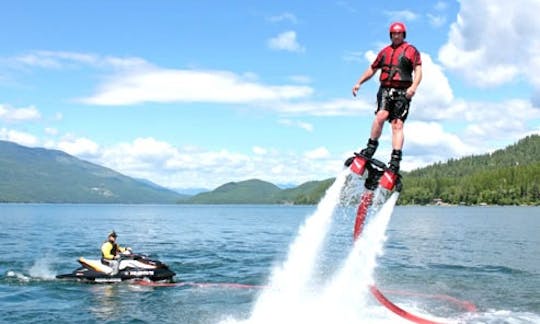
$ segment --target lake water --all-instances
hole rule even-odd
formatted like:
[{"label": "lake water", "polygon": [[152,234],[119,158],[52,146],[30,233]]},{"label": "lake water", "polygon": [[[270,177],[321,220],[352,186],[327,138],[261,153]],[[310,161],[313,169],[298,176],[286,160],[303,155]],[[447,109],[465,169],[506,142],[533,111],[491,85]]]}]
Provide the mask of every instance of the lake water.
[{"label": "lake water", "polygon": [[[51,321],[57,323],[92,323],[96,322],[129,323],[161,322],[168,323],[237,323],[250,319],[260,297],[272,274],[286,260],[300,228],[317,210],[315,206],[177,205],[34,205],[2,204],[0,210],[0,322],[17,323]],[[442,321],[470,323],[540,323],[540,207],[419,207],[397,206],[393,211],[386,232],[383,253],[373,271],[374,280],[387,297],[408,311]],[[119,234],[118,242],[167,263],[177,273],[176,281],[211,285],[182,285],[167,287],[149,287],[130,283],[112,284],[87,284],[55,280],[55,275],[70,272],[77,267],[77,257],[98,258],[100,245],[112,228]],[[340,288],[333,281],[351,252],[355,210],[337,206],[331,217],[331,222],[309,279],[309,300],[320,298],[327,290],[318,287]],[[353,319],[356,306],[365,308],[362,322],[407,323],[382,306],[360,285],[357,290],[363,304],[358,306],[353,295],[350,303],[326,303],[319,306],[320,322],[338,323],[343,320],[322,319],[326,315],[350,313]],[[469,313],[463,306],[462,301],[471,301],[478,309]],[[296,324],[299,316],[285,314],[281,318]]]}]

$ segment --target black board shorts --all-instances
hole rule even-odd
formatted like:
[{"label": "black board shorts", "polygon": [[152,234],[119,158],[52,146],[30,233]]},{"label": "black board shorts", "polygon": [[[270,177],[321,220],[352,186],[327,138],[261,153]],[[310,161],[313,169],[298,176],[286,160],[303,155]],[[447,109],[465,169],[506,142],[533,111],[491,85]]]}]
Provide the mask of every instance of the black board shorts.
[{"label": "black board shorts", "polygon": [[411,100],[406,97],[406,89],[392,88],[384,87],[380,87],[377,96],[377,109],[375,113],[383,109],[389,111],[388,121],[391,122],[395,119],[399,119],[404,122],[408,116],[410,103]]}]

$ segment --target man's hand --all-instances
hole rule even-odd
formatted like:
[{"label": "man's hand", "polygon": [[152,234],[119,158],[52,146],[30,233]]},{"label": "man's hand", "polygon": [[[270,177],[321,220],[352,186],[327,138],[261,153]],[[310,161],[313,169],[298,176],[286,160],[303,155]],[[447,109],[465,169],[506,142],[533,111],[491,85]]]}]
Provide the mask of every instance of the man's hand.
[{"label": "man's hand", "polygon": [[356,98],[357,93],[359,90],[361,85],[359,84],[361,83],[357,83],[353,86],[352,91],[353,96],[355,96]]},{"label": "man's hand", "polygon": [[407,99],[411,99],[415,94],[416,90],[416,88],[412,86],[410,87],[406,90],[406,95],[405,95]]}]

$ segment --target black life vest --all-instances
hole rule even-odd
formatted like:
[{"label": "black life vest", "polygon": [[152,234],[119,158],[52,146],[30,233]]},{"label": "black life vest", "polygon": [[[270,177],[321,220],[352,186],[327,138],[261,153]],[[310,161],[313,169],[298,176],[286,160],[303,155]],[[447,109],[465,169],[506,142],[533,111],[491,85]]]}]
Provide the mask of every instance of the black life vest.
[{"label": "black life vest", "polygon": [[[397,84],[408,86],[412,83],[413,79],[412,74],[414,68],[412,60],[406,56],[407,51],[412,47],[416,56],[416,49],[411,45],[405,42],[395,47],[391,45],[386,47],[383,51],[378,67],[381,67],[380,80],[382,86],[394,86]],[[414,55],[412,59],[415,59]]]}]

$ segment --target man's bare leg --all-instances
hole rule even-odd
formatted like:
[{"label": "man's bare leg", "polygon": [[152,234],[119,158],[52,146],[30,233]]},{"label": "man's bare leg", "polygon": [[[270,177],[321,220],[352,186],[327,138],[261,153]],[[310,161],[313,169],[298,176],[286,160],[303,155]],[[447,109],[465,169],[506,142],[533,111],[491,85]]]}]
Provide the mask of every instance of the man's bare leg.
[{"label": "man's bare leg", "polygon": [[402,157],[402,149],[404,141],[403,125],[403,121],[398,119],[392,120],[392,147],[393,149],[391,154],[391,158],[389,164],[389,168],[395,173],[399,172],[400,164]]}]

